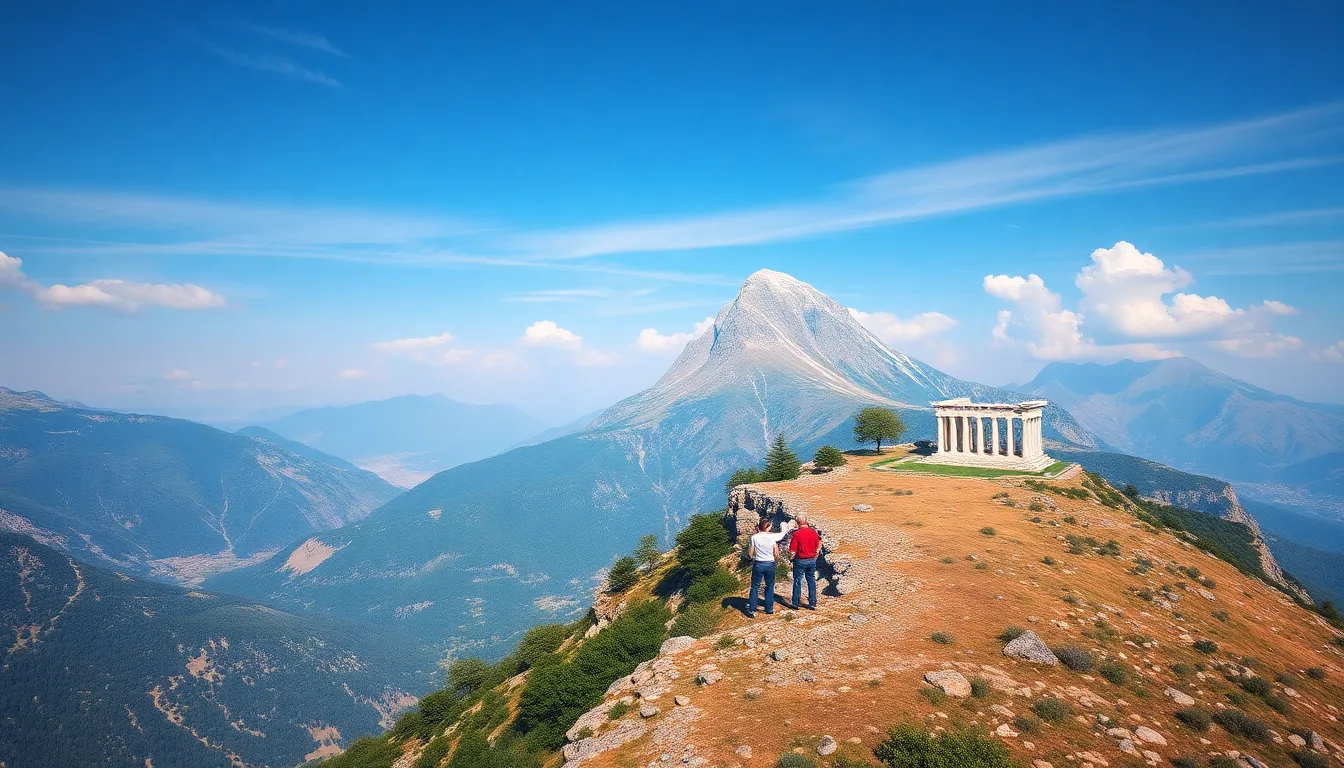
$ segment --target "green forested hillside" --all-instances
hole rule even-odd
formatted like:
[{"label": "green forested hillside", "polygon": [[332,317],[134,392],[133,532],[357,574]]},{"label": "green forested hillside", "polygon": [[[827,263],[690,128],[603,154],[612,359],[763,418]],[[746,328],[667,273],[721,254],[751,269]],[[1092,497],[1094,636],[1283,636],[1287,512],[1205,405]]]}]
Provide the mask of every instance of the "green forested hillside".
[{"label": "green forested hillside", "polygon": [[380,729],[401,708],[415,703],[408,693],[429,677],[417,668],[417,655],[391,634],[297,617],[233,598],[139,580],[78,562],[25,536],[0,531],[0,630],[5,638],[0,657],[0,764],[16,768],[70,768],[74,766],[157,766],[226,767],[238,761],[254,766],[291,766]]}]

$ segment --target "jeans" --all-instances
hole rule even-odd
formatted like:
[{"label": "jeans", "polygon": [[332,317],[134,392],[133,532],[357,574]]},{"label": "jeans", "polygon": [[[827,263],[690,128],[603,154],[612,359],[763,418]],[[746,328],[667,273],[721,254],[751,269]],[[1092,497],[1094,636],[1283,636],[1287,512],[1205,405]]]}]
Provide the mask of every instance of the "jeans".
[{"label": "jeans", "polygon": [[802,582],[805,574],[807,583],[810,608],[815,608],[817,603],[816,584],[816,557],[805,559],[798,558],[793,561],[793,580],[792,605],[796,608],[800,606]]},{"label": "jeans", "polygon": [[747,614],[752,617],[756,611],[758,599],[758,590],[763,580],[765,589],[764,608],[766,613],[773,613],[776,570],[776,565],[773,561],[767,562],[753,561],[751,580],[751,593],[749,598]]}]

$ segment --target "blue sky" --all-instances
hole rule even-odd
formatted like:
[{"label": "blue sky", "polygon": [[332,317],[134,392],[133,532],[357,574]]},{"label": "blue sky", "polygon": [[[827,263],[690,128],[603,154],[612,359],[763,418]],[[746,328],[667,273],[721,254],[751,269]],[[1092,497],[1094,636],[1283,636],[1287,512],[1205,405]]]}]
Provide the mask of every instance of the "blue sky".
[{"label": "blue sky", "polygon": [[272,408],[436,391],[474,402],[510,401],[556,422],[602,406],[649,384],[749,273],[763,267],[790,272],[846,304],[891,345],[960,376],[995,384],[1026,380],[1046,362],[1187,354],[1245,380],[1306,399],[1344,403],[1344,52],[1344,9],[1335,4],[1189,4],[1177,15],[1161,4],[956,4],[940,9],[877,3],[585,4],[400,4],[392,15],[377,4],[294,2],[187,4],[25,4],[0,11],[5,126],[0,152],[0,384],[104,405],[220,419]]}]

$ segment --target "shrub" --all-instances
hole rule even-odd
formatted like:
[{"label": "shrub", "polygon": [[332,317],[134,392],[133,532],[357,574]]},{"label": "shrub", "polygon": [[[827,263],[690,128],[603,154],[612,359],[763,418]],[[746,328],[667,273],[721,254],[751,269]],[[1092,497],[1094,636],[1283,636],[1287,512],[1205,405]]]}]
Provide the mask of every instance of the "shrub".
[{"label": "shrub", "polygon": [[946,645],[950,645],[955,643],[955,637],[950,633],[943,631],[938,631],[933,633],[930,637],[931,640],[936,643]]},{"label": "shrub", "polygon": [[919,689],[920,694],[926,698],[931,704],[940,705],[944,703],[947,699],[947,695],[942,689],[931,686],[925,686]]},{"label": "shrub", "polygon": [[639,577],[638,564],[634,558],[629,556],[625,556],[616,559],[608,574],[608,592],[619,593],[626,591],[638,583]]},{"label": "shrub", "polygon": [[810,758],[800,754],[790,752],[781,756],[777,764],[777,768],[816,768],[816,763]]},{"label": "shrub", "polygon": [[1314,752],[1304,751],[1300,751],[1292,755],[1294,761],[1302,768],[1329,768],[1330,764],[1329,758],[1323,755]]},{"label": "shrub", "polygon": [[939,559],[941,563],[947,564],[951,564],[955,562],[954,558],[950,556],[945,556]]},{"label": "shrub", "polygon": [[1053,558],[1049,556],[1045,556],[1041,561],[1045,565],[1050,566],[1054,566],[1057,562]]},{"label": "shrub", "polygon": [[1265,704],[1278,713],[1286,717],[1291,715],[1291,707],[1287,699],[1277,696],[1272,695],[1265,698]]},{"label": "shrub", "polygon": [[1218,652],[1218,646],[1214,641],[1207,639],[1202,639],[1195,642],[1192,646],[1197,650],[1206,654],[1212,654]]},{"label": "shrub", "polygon": [[1266,724],[1236,709],[1225,709],[1212,714],[1213,721],[1231,734],[1245,738],[1252,741],[1263,742],[1268,740],[1270,736],[1269,728]]},{"label": "shrub", "polygon": [[1062,722],[1072,714],[1072,707],[1064,700],[1053,697],[1045,697],[1036,701],[1032,708],[1034,713],[1043,721],[1054,724]]},{"label": "shrub", "polygon": [[873,749],[874,756],[887,768],[919,768],[945,766],[967,766],[977,768],[1009,768],[1013,765],[1007,749],[1000,741],[977,730],[959,728],[931,735],[920,727],[909,724],[901,724],[890,729],[887,738]]},{"label": "shrub", "polygon": [[1111,661],[1107,661],[1098,666],[1097,671],[1099,675],[1113,684],[1118,685],[1122,685],[1129,679],[1129,672],[1125,666],[1117,662]]},{"label": "shrub", "polygon": [[844,456],[837,448],[827,445],[818,449],[814,457],[813,464],[819,468],[829,469],[844,466],[846,462]]},{"label": "shrub", "polygon": [[414,768],[437,768],[452,747],[452,739],[445,735],[441,735],[428,742],[414,764]]},{"label": "shrub", "polygon": [[725,634],[726,635],[721,636],[715,644],[715,647],[720,650],[725,650],[731,648],[737,643],[733,636]]},{"label": "shrub", "polygon": [[1044,506],[1040,502],[1034,501],[1028,505],[1028,509],[1033,512],[1039,513],[1044,511]]},{"label": "shrub", "polygon": [[1239,685],[1242,689],[1251,694],[1263,697],[1271,694],[1273,689],[1271,685],[1263,678],[1259,677],[1246,677],[1239,681]]},{"label": "shrub", "polygon": [[1075,595],[1068,594],[1061,597],[1061,600],[1071,605],[1078,605],[1083,602],[1080,598]]},{"label": "shrub", "polygon": [[1319,681],[1326,679],[1327,675],[1325,670],[1320,667],[1310,667],[1305,670],[1305,674],[1311,679]]},{"label": "shrub", "polygon": [[971,692],[972,696],[976,698],[984,698],[989,696],[992,692],[992,688],[989,681],[978,677],[970,680]]},{"label": "shrub", "polygon": [[1231,758],[1224,755],[1216,755],[1210,759],[1210,768],[1238,768],[1238,763]]},{"label": "shrub", "polygon": [[1182,663],[1175,663],[1169,669],[1175,674],[1182,677],[1189,676],[1195,672],[1194,668],[1189,665]]},{"label": "shrub", "polygon": [[521,640],[514,654],[522,664],[528,667],[533,667],[544,657],[555,652],[564,642],[568,638],[570,631],[569,627],[559,624],[549,624],[534,627],[526,632]]},{"label": "shrub", "polygon": [[1092,670],[1094,665],[1094,658],[1090,652],[1078,646],[1072,645],[1064,645],[1052,650],[1061,663],[1068,668],[1077,672],[1087,672]]},{"label": "shrub", "polygon": [[1008,643],[1024,634],[1026,630],[1017,626],[1008,626],[999,633],[998,638],[1001,642]]},{"label": "shrub", "polygon": [[1013,723],[1015,728],[1019,731],[1025,733],[1035,733],[1040,731],[1044,725],[1042,720],[1034,715],[1026,713],[1015,715]]},{"label": "shrub", "polygon": [[1175,717],[1185,725],[1195,731],[1199,732],[1203,732],[1208,730],[1212,723],[1212,716],[1208,710],[1198,707],[1188,707],[1175,712]]},{"label": "shrub", "polygon": [[1225,623],[1230,620],[1230,614],[1226,611],[1216,611],[1212,613],[1212,617],[1217,620]]},{"label": "shrub", "polygon": [[621,718],[630,711],[631,705],[623,701],[617,701],[610,709],[608,712],[608,716],[610,720],[617,720]]},{"label": "shrub", "polygon": [[1250,704],[1251,700],[1249,697],[1239,691],[1233,691],[1226,694],[1226,698],[1235,706],[1241,708],[1245,708]]},{"label": "shrub", "polygon": [[721,611],[716,605],[704,603],[691,603],[674,620],[669,631],[671,636],[687,636],[699,638],[712,633],[716,629],[721,617]]},{"label": "shrub", "polygon": [[987,526],[980,529],[980,533],[987,536],[992,536],[996,535],[996,530],[992,527]]},{"label": "shrub", "polygon": [[1071,515],[1070,516],[1066,516],[1062,518],[1064,523],[1073,524],[1077,524],[1077,518]]},{"label": "shrub", "polygon": [[1114,540],[1108,540],[1106,544],[1102,545],[1096,549],[1097,553],[1104,556],[1121,556],[1121,546]]},{"label": "shrub", "polygon": [[1172,766],[1175,768],[1201,768],[1198,759],[1190,756],[1179,756],[1171,760]]},{"label": "shrub", "polygon": [[974,569],[979,570],[987,570],[989,566],[985,562],[980,562],[973,565]]},{"label": "shrub", "polygon": [[764,482],[763,474],[759,469],[752,467],[740,468],[735,471],[725,483],[726,489],[730,490],[740,485]]},{"label": "shrub", "polygon": [[686,594],[687,600],[692,603],[712,603],[725,595],[737,592],[741,586],[739,579],[731,573],[719,567],[711,573],[693,578]]}]

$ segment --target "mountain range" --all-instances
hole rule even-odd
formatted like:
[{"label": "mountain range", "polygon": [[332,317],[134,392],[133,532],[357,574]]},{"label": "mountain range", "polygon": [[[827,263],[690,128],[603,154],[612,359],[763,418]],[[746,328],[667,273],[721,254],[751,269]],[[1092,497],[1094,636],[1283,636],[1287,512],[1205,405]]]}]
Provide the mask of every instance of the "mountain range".
[{"label": "mountain range", "polygon": [[259,425],[283,437],[352,462],[377,473],[398,487],[411,487],[436,472],[502,452],[546,430],[548,425],[512,406],[464,404],[438,394],[402,396],[350,405],[305,409]]},{"label": "mountain range", "polygon": [[38,393],[0,389],[0,529],[23,533],[89,560],[137,574],[149,574],[190,583],[209,573],[263,557],[301,537],[361,519],[398,492],[375,475],[315,453],[299,456],[275,440],[228,433],[190,421],[154,416],[108,412],[58,402]]},{"label": "mountain range", "polygon": [[[287,608],[377,619],[399,625],[423,640],[457,653],[470,648],[498,654],[526,627],[586,608],[604,567],[647,532],[669,540],[690,513],[720,506],[724,481],[738,467],[757,463],[779,433],[805,457],[825,442],[852,448],[852,416],[864,406],[881,405],[900,411],[914,437],[932,437],[935,426],[928,402],[958,396],[997,401],[1022,399],[1015,393],[962,381],[887,347],[855,320],[845,308],[808,285],[775,271],[753,273],[705,334],[690,342],[673,366],[653,387],[612,407],[579,432],[441,472],[388,503],[372,518],[295,543],[266,562],[213,577],[207,586]],[[1094,449],[1100,443],[1060,407],[1046,409],[1045,431],[1051,445]]]},{"label": "mountain range", "polygon": [[27,536],[0,531],[0,633],[9,638],[0,649],[0,711],[3,715],[0,765],[28,768],[62,768],[97,765],[218,767],[287,766],[334,752],[360,736],[379,733],[401,709],[416,703],[409,691],[424,691],[429,680],[413,648],[393,632],[292,615],[239,599],[138,579],[80,562]]}]

